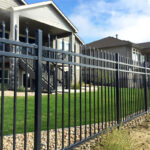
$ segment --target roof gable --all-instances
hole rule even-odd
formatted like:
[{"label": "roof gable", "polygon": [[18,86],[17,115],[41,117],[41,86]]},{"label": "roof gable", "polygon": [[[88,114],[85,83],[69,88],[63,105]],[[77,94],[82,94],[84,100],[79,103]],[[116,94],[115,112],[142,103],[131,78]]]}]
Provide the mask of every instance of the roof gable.
[{"label": "roof gable", "polygon": [[74,25],[71,22],[60,10],[53,2],[53,1],[50,0],[50,1],[38,3],[16,7],[12,7],[13,11],[20,13],[21,16],[29,18],[49,25],[55,26],[57,25],[58,27],[68,31],[73,30],[74,33],[78,32],[78,31]]}]

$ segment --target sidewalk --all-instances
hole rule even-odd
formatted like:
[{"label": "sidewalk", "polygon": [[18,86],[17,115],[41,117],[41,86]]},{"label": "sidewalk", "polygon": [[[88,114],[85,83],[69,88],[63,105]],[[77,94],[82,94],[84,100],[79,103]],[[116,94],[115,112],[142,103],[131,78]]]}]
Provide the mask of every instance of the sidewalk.
[{"label": "sidewalk", "polygon": [[[4,94],[4,96],[14,96],[14,91],[5,91]],[[25,92],[17,92],[17,96],[25,96]],[[28,92],[28,96],[33,96],[36,94],[33,92]],[[60,87],[58,87],[58,93],[61,94],[62,92],[62,88]],[[85,92],[85,87],[82,87],[82,92]],[[67,89],[65,89],[64,92],[67,93],[70,91]],[[71,89],[70,92],[73,93],[76,91],[73,89]],[[77,88],[76,93],[79,93],[80,91],[80,89],[78,89]],[[89,92],[89,87],[87,87],[86,90],[86,92]],[[91,87],[91,91],[94,91],[94,87]],[[47,95],[47,93],[42,93],[42,95]],[[97,86],[95,86],[95,90],[97,91]],[[1,95],[1,90],[0,92],[0,97]],[[56,93],[51,93],[54,94]]]}]

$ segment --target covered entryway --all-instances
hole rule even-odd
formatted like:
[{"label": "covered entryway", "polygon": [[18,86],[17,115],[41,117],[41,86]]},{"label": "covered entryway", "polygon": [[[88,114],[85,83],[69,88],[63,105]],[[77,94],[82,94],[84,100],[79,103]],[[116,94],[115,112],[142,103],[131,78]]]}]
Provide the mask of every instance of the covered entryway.
[{"label": "covered entryway", "polygon": [[[57,38],[57,49],[61,49],[62,48],[61,43],[62,45],[62,38],[64,38],[67,43],[71,43],[68,46],[70,47],[70,51],[74,51],[74,46],[75,42],[79,44],[77,45],[83,44],[82,42],[76,34],[78,32],[74,25],[72,24],[68,18],[64,16],[64,15],[59,9],[52,1],[47,1],[49,2],[44,2],[28,5],[18,6],[20,7],[14,7],[6,11],[1,10],[3,15],[0,16],[0,21],[5,21],[7,26],[6,29],[10,39],[14,40],[18,40],[24,42],[26,41],[26,36],[27,32],[26,28],[28,28],[29,40],[28,38],[29,43],[30,43],[34,44],[36,39],[35,38],[35,31],[40,28],[43,32],[43,45],[47,46],[48,42],[48,33],[50,36],[50,45],[52,48],[56,48],[56,36]],[[23,76],[25,68],[25,61],[23,60],[18,60],[18,62],[20,66],[18,81],[18,86],[23,86],[23,80],[24,82]],[[14,67],[13,60],[9,60],[9,69],[10,85],[12,90],[14,86],[12,81],[14,80],[13,75],[14,77]],[[29,63],[31,69],[30,72],[30,80],[34,81],[34,73],[32,73],[33,62]],[[30,86],[33,87],[32,82],[30,82]],[[17,26],[17,32],[14,31]],[[10,48],[11,51],[14,51],[14,49]],[[79,48],[78,47],[77,52],[79,52]],[[60,75],[58,74],[58,76],[62,76]],[[61,80],[60,78],[59,83]],[[47,75],[44,76],[47,77]],[[60,73],[61,75],[61,70]]]}]

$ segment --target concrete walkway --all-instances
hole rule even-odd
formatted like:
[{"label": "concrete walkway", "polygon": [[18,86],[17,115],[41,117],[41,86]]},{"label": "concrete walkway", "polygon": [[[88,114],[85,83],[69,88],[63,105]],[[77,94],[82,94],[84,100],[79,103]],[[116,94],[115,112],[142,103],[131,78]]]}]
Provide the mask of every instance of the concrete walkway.
[{"label": "concrete walkway", "polygon": [[[14,91],[5,91],[4,94],[4,96],[14,96]],[[25,92],[17,92],[17,96],[25,96]],[[33,92],[28,92],[28,96],[33,96],[36,94]],[[60,87],[58,87],[58,93],[62,94],[60,93],[62,93],[62,88]],[[85,92],[85,87],[82,87],[82,92]],[[70,91],[67,89],[65,89],[64,92],[67,93]],[[70,92],[73,93],[76,91],[73,89],[71,89]],[[80,89],[78,89],[77,88],[76,93],[80,93]],[[86,90],[86,92],[89,92],[89,87],[87,87]],[[94,91],[94,87],[91,87],[91,91]],[[42,93],[42,95],[47,95],[47,93]],[[95,85],[95,89],[97,92],[97,88]],[[0,92],[0,97],[1,95],[1,90]],[[54,94],[56,93],[51,93]]]}]

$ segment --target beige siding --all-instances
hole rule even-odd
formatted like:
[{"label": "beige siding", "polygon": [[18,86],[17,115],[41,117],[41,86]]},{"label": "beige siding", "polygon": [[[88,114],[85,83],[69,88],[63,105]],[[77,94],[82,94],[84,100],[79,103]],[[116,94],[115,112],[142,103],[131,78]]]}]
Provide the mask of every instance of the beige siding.
[{"label": "beige siding", "polygon": [[148,54],[146,55],[146,59],[150,64],[150,54]]},{"label": "beige siding", "polygon": [[[76,83],[78,84],[80,80],[80,67],[78,66],[76,66]],[[76,53],[79,53],[80,49],[80,45],[81,43],[77,40],[75,38],[76,48]],[[58,39],[58,49],[61,49],[62,39]],[[58,71],[58,79],[60,79],[61,81],[62,76],[62,72],[60,71]],[[72,73],[72,77],[73,81],[72,79],[72,84],[74,84],[74,70],[71,70],[73,71]],[[69,39],[71,38],[68,37],[64,38],[65,43],[66,42],[69,42]],[[79,57],[76,57],[76,62],[79,63],[80,63],[80,61]],[[53,48],[55,48],[55,41],[53,41]],[[68,71],[68,67],[67,68],[66,66],[65,71]],[[74,57],[71,58],[74,60]],[[74,65],[73,68],[74,69]]]},{"label": "beige siding", "polygon": [[20,68],[19,71],[19,87],[23,87],[23,74],[26,72]]},{"label": "beige siding", "polygon": [[7,9],[11,7],[21,6],[20,5],[22,4],[20,3],[16,0],[0,0],[0,8],[3,9]]},{"label": "beige siding", "polygon": [[118,47],[114,48],[111,48],[103,49],[110,52],[111,53],[119,53],[120,56],[124,56],[132,59],[132,48],[130,47]]},{"label": "beige siding", "polygon": [[146,53],[141,54],[144,55],[147,62],[148,61],[150,64],[150,52]]},{"label": "beige siding", "polygon": [[[66,38],[62,38],[58,39],[57,45],[58,43],[57,48],[60,49],[61,49],[62,39],[64,39],[64,42],[68,42],[69,44],[69,39],[71,38],[68,37],[64,37]],[[76,48],[76,53],[80,53],[80,45],[81,43],[76,39],[75,38]],[[55,39],[53,42],[53,48],[55,48]],[[79,58],[77,58],[78,63],[79,62]]]}]

